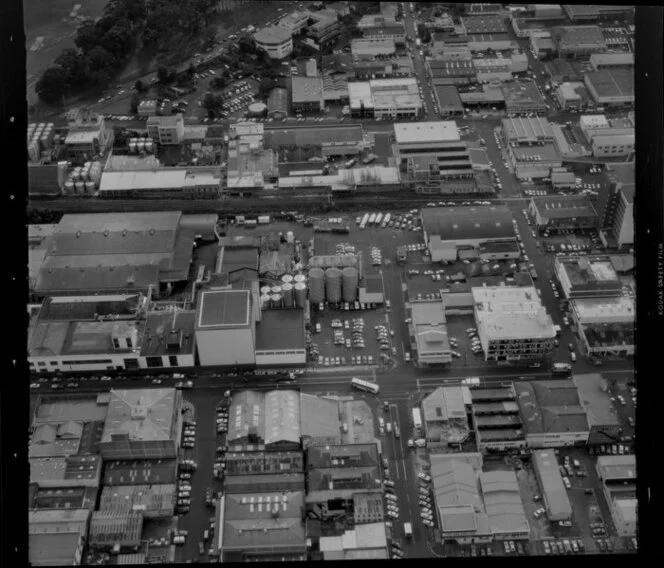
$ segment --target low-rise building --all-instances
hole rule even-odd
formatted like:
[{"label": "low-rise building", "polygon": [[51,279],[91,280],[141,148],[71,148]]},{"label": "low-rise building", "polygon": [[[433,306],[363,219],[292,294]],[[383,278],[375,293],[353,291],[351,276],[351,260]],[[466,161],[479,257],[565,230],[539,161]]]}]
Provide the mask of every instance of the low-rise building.
[{"label": "low-rise building", "polygon": [[622,356],[635,354],[635,315],[636,310],[634,301],[631,297],[620,296],[611,298],[587,298],[572,300],[570,304],[573,319],[577,326],[581,338],[588,353],[595,356],[610,355],[617,355]]},{"label": "low-rise building", "polygon": [[598,373],[589,373],[585,374],[574,374],[572,378],[579,393],[579,399],[586,413],[590,430],[588,441],[588,446],[596,448],[603,444],[612,443],[619,438],[622,428],[618,414],[610,398],[607,381]]},{"label": "low-rise building", "polygon": [[538,450],[533,453],[533,462],[538,483],[540,489],[548,520],[553,522],[568,521],[572,518],[572,509],[567,492],[563,484],[562,478],[555,453],[551,450]]},{"label": "low-rise building", "polygon": [[637,534],[638,514],[638,501],[636,497],[636,460],[634,455],[625,455],[623,456],[600,456],[597,461],[597,473],[599,478],[603,483],[603,493],[611,511],[612,519],[620,537],[633,537]]},{"label": "low-rise building", "polygon": [[263,28],[255,33],[253,37],[257,47],[267,52],[270,58],[279,60],[289,56],[293,50],[292,31],[291,27],[273,26]]},{"label": "low-rise building", "polygon": [[568,111],[572,110],[577,111],[581,110],[587,107],[593,102],[591,97],[583,83],[579,82],[564,82],[555,89],[554,94],[560,105],[561,109]]},{"label": "low-rise building", "polygon": [[[407,78],[377,79],[369,81],[373,105],[374,117],[377,118],[394,120],[404,118],[416,118],[421,114],[423,104],[418,91],[418,84],[415,77]],[[351,105],[351,110],[357,107],[357,102]]]},{"label": "low-rise building", "polygon": [[421,404],[423,419],[424,436],[427,443],[427,447],[430,452],[445,451],[449,448],[458,448],[470,438],[471,430],[468,417],[470,413],[471,399],[468,387],[462,386],[451,386],[449,387],[439,387],[424,399]]},{"label": "low-rise building", "polygon": [[183,141],[184,135],[184,118],[182,114],[167,116],[151,116],[147,121],[146,126],[149,136],[153,139],[154,143],[162,145],[178,145]]},{"label": "low-rise building", "polygon": [[310,12],[311,17],[316,20],[309,28],[307,32],[308,36],[316,41],[320,46],[328,43],[340,35],[340,23],[336,13],[331,11],[323,10],[316,12]]},{"label": "low-rise building", "polygon": [[196,166],[187,168],[177,167],[161,167],[149,170],[145,169],[114,171],[106,171],[102,174],[99,190],[100,197],[107,199],[126,199],[137,198],[141,199],[158,198],[216,198],[220,195],[222,179],[218,168],[213,166]]},{"label": "low-rise building", "polygon": [[519,116],[517,117],[503,119],[501,125],[501,131],[503,139],[506,145],[516,144],[521,145],[531,145],[540,144],[553,141],[554,137],[551,126],[547,118],[538,116],[534,117],[525,117]]},{"label": "low-rise building", "polygon": [[521,179],[527,178],[532,179],[549,177],[552,169],[562,167],[562,158],[554,143],[545,142],[538,145],[532,146],[508,146],[508,156],[517,177]]},{"label": "low-rise building", "polygon": [[526,435],[527,446],[531,448],[550,448],[581,445],[585,445],[589,439],[590,428],[585,410],[581,404],[578,391],[572,380],[540,380],[516,382],[514,386]]},{"label": "low-rise building", "polygon": [[402,45],[406,43],[406,33],[403,24],[399,23],[393,25],[384,25],[384,26],[368,28],[363,30],[363,37],[367,39],[388,39],[393,41],[397,44]]},{"label": "low-rise building", "polygon": [[416,353],[418,365],[424,366],[446,364],[450,363],[452,359],[452,350],[449,342],[444,307],[441,302],[411,302],[411,310],[410,339]]},{"label": "low-rise building", "polygon": [[476,80],[477,73],[473,61],[470,56],[466,59],[447,59],[436,56],[436,59],[431,59],[425,62],[429,77],[434,85],[466,85]]},{"label": "low-rise building", "polygon": [[68,132],[65,138],[65,143],[69,159],[77,163],[82,163],[94,159],[112,146],[114,136],[112,127],[107,126],[104,117],[88,110],[79,110],[72,113],[68,121]]},{"label": "low-rise building", "polygon": [[318,548],[323,560],[366,560],[389,559],[389,555],[386,528],[384,522],[371,522],[363,525],[357,522],[358,513],[365,508],[358,497],[367,497],[372,498],[367,505],[382,508],[382,500],[371,495],[358,495],[355,500],[354,507],[356,519],[356,524],[354,528],[345,530],[340,534],[333,536],[327,536],[321,535],[318,542]]},{"label": "low-rise building", "polygon": [[568,171],[551,171],[551,181],[552,187],[556,190],[565,190],[574,189],[576,186],[576,177],[574,172]]},{"label": "low-rise building", "polygon": [[483,452],[492,453],[524,448],[526,444],[524,429],[519,412],[519,407],[516,401],[516,395],[513,387],[498,386],[487,388],[470,388],[470,393],[472,401],[472,417],[478,449]]},{"label": "low-rise building", "polygon": [[590,64],[595,71],[600,71],[606,69],[620,68],[631,69],[635,66],[634,54],[631,52],[622,53],[618,52],[616,53],[595,53],[590,56]]},{"label": "low-rise building", "polygon": [[630,106],[634,104],[634,74],[632,69],[611,68],[586,74],[584,78],[585,85],[596,104],[601,107],[607,106],[609,107]]},{"label": "low-rise building", "polygon": [[479,52],[512,50],[517,47],[516,42],[512,39],[508,33],[504,32],[498,33],[486,33],[468,34],[467,38],[469,50],[473,53]]},{"label": "low-rise building", "polygon": [[29,511],[28,524],[28,554],[30,565],[35,567],[50,566],[80,565],[83,561],[83,551],[86,541],[90,516],[90,509],[46,509]]},{"label": "low-rise building", "polygon": [[503,361],[514,361],[544,358],[553,350],[555,335],[552,318],[542,305],[535,287],[472,287],[472,293],[475,304],[474,313],[479,338],[486,360]]},{"label": "low-rise building", "polygon": [[624,129],[617,129],[611,128],[606,132],[592,138],[591,146],[594,157],[602,158],[605,157],[613,158],[629,156],[635,151],[635,134],[634,129],[630,128]]},{"label": "low-rise building", "polygon": [[598,227],[599,219],[590,199],[585,196],[549,196],[532,198],[529,207],[530,212],[534,217],[536,226],[539,230],[551,233],[559,233],[565,231],[595,231]]},{"label": "low-rise building", "polygon": [[288,89],[276,88],[271,91],[267,101],[268,115],[276,120],[280,120],[288,115]]},{"label": "low-rise building", "polygon": [[318,112],[322,111],[324,107],[323,88],[323,81],[320,76],[314,77],[293,76],[292,79],[292,107],[295,112]]},{"label": "low-rise building", "polygon": [[155,116],[157,113],[157,101],[154,99],[150,99],[148,100],[144,100],[140,102],[137,108],[137,112],[138,116]]},{"label": "low-rise building", "polygon": [[394,40],[390,38],[357,38],[351,40],[351,51],[353,55],[358,57],[365,56],[369,56],[373,57],[387,55],[391,55],[396,53],[396,46]]},{"label": "low-rise building", "polygon": [[562,7],[568,17],[572,22],[611,21],[633,14],[634,10],[634,6],[616,5],[590,5],[572,4],[570,5],[562,5]]},{"label": "low-rise building", "polygon": [[622,296],[622,285],[608,257],[582,256],[580,257],[557,257],[554,264],[554,270],[557,279],[560,284],[563,296],[569,300],[581,298],[609,298]]},{"label": "low-rise building", "polygon": [[607,52],[607,46],[604,36],[600,27],[593,25],[578,25],[576,26],[563,26],[555,27],[551,30],[552,36],[557,48],[558,57],[566,59],[573,59],[586,58],[595,53]]},{"label": "low-rise building", "polygon": [[541,93],[534,81],[515,81],[502,84],[501,87],[505,100],[506,113],[517,115],[533,113],[536,114],[543,114],[547,111],[545,102]]}]

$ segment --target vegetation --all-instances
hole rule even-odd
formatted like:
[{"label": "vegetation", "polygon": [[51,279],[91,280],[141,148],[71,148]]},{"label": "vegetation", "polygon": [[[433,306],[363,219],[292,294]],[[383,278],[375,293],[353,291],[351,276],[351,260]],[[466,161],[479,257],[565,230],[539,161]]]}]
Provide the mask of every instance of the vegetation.
[{"label": "vegetation", "polygon": [[[106,85],[120,72],[136,49],[167,46],[200,37],[208,44],[214,42],[214,33],[205,28],[216,4],[215,0],[109,0],[100,19],[95,22],[87,20],[78,28],[75,40],[76,49],[65,49],[56,60],[54,66],[47,68],[36,84],[36,91],[41,101],[55,103],[62,101],[65,96],[86,90],[91,87]],[[136,41],[140,36],[142,43]]]}]

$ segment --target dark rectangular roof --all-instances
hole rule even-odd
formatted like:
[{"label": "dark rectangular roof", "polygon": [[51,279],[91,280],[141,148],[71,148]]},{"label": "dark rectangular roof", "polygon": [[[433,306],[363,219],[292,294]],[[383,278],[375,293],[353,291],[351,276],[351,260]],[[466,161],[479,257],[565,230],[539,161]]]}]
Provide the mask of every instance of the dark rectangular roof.
[{"label": "dark rectangular roof", "polygon": [[256,324],[256,351],[275,350],[305,349],[304,314],[302,309],[281,309],[277,310],[263,310],[261,321]]},{"label": "dark rectangular roof", "polygon": [[148,315],[141,347],[141,356],[153,356],[187,354],[194,354],[194,333],[196,321],[196,312],[192,311],[164,312],[152,312]]},{"label": "dark rectangular roof", "polygon": [[464,109],[456,86],[442,85],[444,86],[435,86],[434,88],[438,101],[442,108],[450,108],[461,111]]},{"label": "dark rectangular roof", "polygon": [[103,485],[139,485],[170,484],[175,483],[176,479],[177,464],[175,459],[159,459],[155,460],[114,460],[105,462]]},{"label": "dark rectangular roof", "polygon": [[219,274],[229,273],[246,268],[252,269],[257,271],[259,266],[259,253],[257,248],[253,247],[220,247],[218,255],[216,272]]},{"label": "dark rectangular roof", "polygon": [[139,302],[142,297],[139,293],[129,295],[117,295],[97,297],[59,298],[48,297],[43,301],[39,314],[39,321],[72,321],[93,320],[97,317],[103,317],[107,315],[135,315]]},{"label": "dark rectangular roof", "polygon": [[245,475],[237,476],[227,475],[224,479],[224,490],[226,494],[249,493],[263,493],[271,491],[303,491],[305,486],[305,478],[304,473],[280,473],[276,474]]},{"label": "dark rectangular roof", "polygon": [[274,88],[270,93],[267,104],[269,113],[270,112],[278,111],[283,112],[287,112],[288,108],[288,93],[287,89],[279,88]]},{"label": "dark rectangular roof", "polygon": [[373,274],[369,274],[364,277],[363,282],[366,292],[371,294],[383,292],[383,281],[380,275]]},{"label": "dark rectangular roof", "polygon": [[271,128],[269,127],[264,129],[264,146],[268,149],[276,149],[283,146],[300,145],[311,145],[318,146],[326,144],[351,143],[359,143],[363,141],[363,130],[361,125],[350,125],[348,126],[323,126],[313,127]]},{"label": "dark rectangular roof", "polygon": [[28,166],[29,195],[60,195],[60,190],[57,177],[57,171],[58,165],[32,165]]},{"label": "dark rectangular roof", "polygon": [[572,380],[553,380],[549,381],[518,382],[514,384],[523,422],[526,432],[530,434],[580,432],[589,431],[589,427],[586,413],[580,402],[577,388]]},{"label": "dark rectangular roof", "polygon": [[309,468],[355,468],[373,466],[378,465],[378,452],[376,444],[344,444],[344,445],[321,447],[308,447],[307,458]]},{"label": "dark rectangular roof", "polygon": [[616,68],[614,69],[608,69],[586,74],[586,80],[595,90],[599,97],[634,97],[634,71],[631,69],[624,69]]},{"label": "dark rectangular roof", "polygon": [[559,219],[566,218],[596,218],[597,214],[589,198],[585,196],[545,196],[541,197],[534,197],[532,201],[542,217]]},{"label": "dark rectangular roof", "polygon": [[507,31],[507,25],[503,16],[497,15],[473,15],[469,16],[464,16],[462,20],[468,35],[477,34],[498,33]]},{"label": "dark rectangular roof", "polygon": [[245,326],[249,325],[250,313],[250,293],[246,290],[219,290],[215,291],[206,291],[201,294],[200,301],[198,328],[205,327],[228,326]]},{"label": "dark rectangular roof", "polygon": [[463,207],[437,208],[422,208],[421,215],[424,229],[429,236],[438,235],[443,241],[457,239],[485,239],[514,237],[514,230],[511,212],[507,206],[476,207],[461,206]]}]

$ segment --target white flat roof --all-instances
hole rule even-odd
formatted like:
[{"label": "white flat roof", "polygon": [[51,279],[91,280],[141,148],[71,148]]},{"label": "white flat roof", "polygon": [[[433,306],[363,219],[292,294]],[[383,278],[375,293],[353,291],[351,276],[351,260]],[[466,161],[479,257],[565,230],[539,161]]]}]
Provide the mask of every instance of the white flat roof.
[{"label": "white flat roof", "polygon": [[151,189],[178,189],[184,187],[187,169],[180,169],[170,168],[166,170],[152,171],[107,172],[103,174],[100,183],[100,192],[114,190]]},{"label": "white flat roof", "polygon": [[447,141],[458,141],[460,138],[455,121],[436,121],[434,122],[423,122],[401,123],[394,124],[395,137],[397,144],[417,143]]},{"label": "white flat roof", "polygon": [[85,144],[92,143],[95,139],[99,138],[100,133],[99,130],[86,130],[82,131],[77,131],[71,132],[66,136],[65,143],[68,144]]},{"label": "white flat roof", "polygon": [[610,316],[623,317],[628,316],[635,317],[636,313],[635,301],[630,297],[621,296],[610,298],[583,298],[571,300],[578,314],[581,319],[605,316]]}]

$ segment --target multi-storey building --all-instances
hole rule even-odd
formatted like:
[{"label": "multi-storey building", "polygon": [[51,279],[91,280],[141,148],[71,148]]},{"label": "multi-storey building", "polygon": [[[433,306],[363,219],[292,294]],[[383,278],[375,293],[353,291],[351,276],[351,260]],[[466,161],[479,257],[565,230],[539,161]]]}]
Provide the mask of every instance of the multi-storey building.
[{"label": "multi-storey building", "polygon": [[608,257],[584,256],[580,257],[557,257],[554,264],[554,271],[562,290],[562,295],[569,300],[581,298],[610,298],[622,295],[622,285]]},{"label": "multi-storey building", "polygon": [[69,131],[65,139],[69,159],[77,163],[92,160],[112,145],[113,139],[113,129],[106,126],[104,117],[87,110],[73,112],[68,124]]},{"label": "multi-storey building", "polygon": [[320,45],[326,44],[340,35],[340,23],[335,13],[330,14],[323,12],[312,13],[317,20],[317,21],[309,27],[307,34]]},{"label": "multi-storey building", "polygon": [[552,28],[552,38],[556,46],[558,57],[569,59],[587,58],[594,53],[602,53],[607,51],[607,47],[605,39],[601,29],[597,26],[593,25],[581,25],[577,26],[563,26]]},{"label": "multi-storey building", "polygon": [[633,208],[635,184],[634,162],[627,162],[623,163],[616,163],[608,165],[605,174],[609,182],[607,186],[601,189],[596,206],[600,219],[600,237],[605,246],[612,248],[619,248],[634,243],[634,213]]},{"label": "multi-storey building", "polygon": [[146,125],[149,136],[157,143],[161,145],[177,145],[182,142],[184,135],[184,119],[182,114],[168,116],[152,116],[148,118]]},{"label": "multi-storey building", "polygon": [[253,37],[257,47],[267,52],[271,59],[282,59],[290,55],[293,50],[293,45],[291,29],[287,27],[275,26],[264,28],[255,33]]},{"label": "multi-storey building", "polygon": [[609,129],[607,133],[599,136],[594,136],[591,143],[592,152],[594,157],[623,157],[631,155],[635,147],[635,136],[634,129],[630,128],[628,129]]},{"label": "multi-storey building", "polygon": [[553,233],[573,231],[585,231],[596,230],[598,226],[598,216],[589,198],[585,196],[545,196],[543,197],[536,197],[531,200],[529,207],[530,212],[533,216],[538,230]]},{"label": "multi-storey building", "polygon": [[486,360],[503,361],[514,361],[544,358],[553,350],[555,335],[552,319],[540,301],[535,287],[473,287],[472,292],[475,305],[474,312],[479,337]]},{"label": "multi-storey building", "polygon": [[621,296],[610,298],[584,298],[570,301],[571,314],[587,352],[592,355],[617,355],[622,356],[635,354],[635,320],[636,310],[634,300],[629,297]]}]

